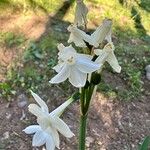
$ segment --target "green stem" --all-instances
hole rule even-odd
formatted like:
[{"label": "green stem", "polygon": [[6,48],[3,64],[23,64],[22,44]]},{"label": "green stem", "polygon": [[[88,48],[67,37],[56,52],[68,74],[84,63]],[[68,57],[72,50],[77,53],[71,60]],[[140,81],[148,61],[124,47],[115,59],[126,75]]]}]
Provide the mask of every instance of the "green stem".
[{"label": "green stem", "polygon": [[80,98],[81,110],[82,115],[84,113],[84,109],[85,97],[85,89],[83,88],[81,88],[81,96]]},{"label": "green stem", "polygon": [[93,93],[95,85],[94,87],[94,85],[90,85],[90,86],[86,93],[86,104],[84,110],[86,113],[88,112],[91,100]]},{"label": "green stem", "polygon": [[81,115],[80,118],[80,133],[79,137],[80,135],[79,140],[79,150],[85,150],[85,144],[86,132],[87,118],[87,114],[83,115]]}]

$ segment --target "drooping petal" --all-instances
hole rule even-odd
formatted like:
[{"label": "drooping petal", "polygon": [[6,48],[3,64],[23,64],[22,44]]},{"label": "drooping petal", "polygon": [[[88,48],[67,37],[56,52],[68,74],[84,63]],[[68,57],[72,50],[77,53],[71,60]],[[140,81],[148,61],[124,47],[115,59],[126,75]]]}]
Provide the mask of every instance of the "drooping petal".
[{"label": "drooping petal", "polygon": [[77,0],[77,3],[75,11],[75,15],[74,24],[77,24],[78,26],[85,25],[87,22],[87,18],[86,17],[88,12],[88,8],[86,6],[83,2],[82,0],[78,1],[80,0]]},{"label": "drooping petal", "polygon": [[46,141],[46,150],[55,150],[55,144],[53,138],[51,137],[52,136],[47,134]]},{"label": "drooping petal", "polygon": [[71,24],[68,28],[68,31],[71,32],[70,36],[68,41],[69,43],[74,42],[76,46],[82,47],[86,47],[85,41],[90,41],[91,39],[90,35],[87,34],[83,31],[77,28],[77,26],[72,26]]},{"label": "drooping petal", "polygon": [[[78,31],[76,26],[71,26],[71,24],[68,28],[68,31],[71,32],[68,40],[68,43],[70,43],[74,42],[76,46],[81,47],[86,47],[86,45],[83,39],[83,33],[85,37],[85,35],[84,32],[80,33],[81,34],[77,33],[81,30]],[[82,33],[82,37],[81,35]]]},{"label": "drooping petal", "polygon": [[103,64],[106,60],[116,72],[120,73],[121,69],[121,66],[120,66],[116,57],[114,53],[115,48],[113,44],[113,42],[109,42],[111,43],[106,44],[102,51],[98,49],[93,51],[97,54],[99,54],[99,56],[96,60],[96,62],[102,63]]},{"label": "drooping petal", "polygon": [[23,130],[26,134],[32,134],[42,129],[41,128],[39,125],[31,125],[27,127]]},{"label": "drooping petal", "polygon": [[69,81],[73,86],[78,87],[83,87],[84,86],[86,82],[87,74],[82,72],[78,70],[78,67],[77,69],[74,65],[74,67],[71,67],[69,79]]},{"label": "drooping petal", "polygon": [[59,117],[66,108],[72,103],[73,99],[72,97],[66,101],[54,110],[49,114],[53,116],[58,116]]},{"label": "drooping petal", "polygon": [[108,43],[112,43],[112,35],[111,37],[112,32],[111,34],[112,31],[110,30],[106,36],[105,39],[106,39]]},{"label": "drooping petal", "polygon": [[69,66],[65,64],[59,73],[55,76],[48,82],[53,83],[59,83],[64,81],[68,78],[70,74],[70,70]]},{"label": "drooping petal", "polygon": [[40,146],[44,144],[45,144],[46,140],[46,136],[44,132],[42,130],[40,131],[39,131],[34,134],[32,142],[32,146]]},{"label": "drooping petal", "polygon": [[101,64],[104,64],[105,60],[106,61],[109,54],[109,52],[104,50],[97,49],[93,51],[95,52],[94,53],[97,55],[99,55],[97,59],[94,61]]},{"label": "drooping petal", "polygon": [[82,38],[78,35],[77,35],[74,33],[70,33],[70,36],[68,40],[68,44],[69,43],[75,42],[73,43],[78,47],[86,47],[86,45]]},{"label": "drooping petal", "polygon": [[116,57],[113,52],[110,54],[109,55],[107,58],[107,61],[116,72],[119,73],[121,72],[121,66],[120,66]]},{"label": "drooping petal", "polygon": [[66,123],[58,117],[56,115],[53,120],[53,124],[56,129],[62,134],[66,137],[70,138],[74,136],[73,132],[72,132]]},{"label": "drooping petal", "polygon": [[87,57],[79,56],[81,57],[78,57],[76,61],[76,65],[79,70],[84,73],[91,73],[99,69],[100,69],[100,67],[101,65],[92,61]]},{"label": "drooping petal", "polygon": [[98,47],[100,43],[104,42],[103,41],[109,33],[111,29],[112,21],[108,19],[105,19],[102,24],[102,25],[97,28],[94,33],[91,34],[91,39],[88,41],[86,41],[90,43],[88,44],[95,46],[93,47]]},{"label": "drooping petal", "polygon": [[54,141],[56,147],[59,149],[60,142],[59,135],[56,129],[54,128],[52,128],[48,127],[46,131],[47,133],[51,135]]},{"label": "drooping petal", "polygon": [[45,102],[36,94],[32,91],[31,92],[32,95],[36,101],[41,107],[41,108],[43,111],[48,113],[48,108]]},{"label": "drooping petal", "polygon": [[[41,116],[45,116],[46,115],[38,105],[34,104],[30,104],[28,107],[29,111],[33,114],[38,117]],[[47,112],[47,114],[48,114],[48,113]]]}]

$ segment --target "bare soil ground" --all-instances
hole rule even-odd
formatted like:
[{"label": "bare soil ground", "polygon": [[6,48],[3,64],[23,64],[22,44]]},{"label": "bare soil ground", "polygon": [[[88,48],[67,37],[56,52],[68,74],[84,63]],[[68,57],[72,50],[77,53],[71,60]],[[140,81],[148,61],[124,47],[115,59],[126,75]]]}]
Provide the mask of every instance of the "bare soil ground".
[{"label": "bare soil ground", "polygon": [[[138,150],[138,145],[145,136],[150,135],[150,85],[148,81],[143,77],[144,87],[144,91],[142,96],[133,101],[128,102],[109,99],[109,98],[104,96],[102,93],[98,92],[92,102],[91,108],[89,112],[88,126],[87,137],[86,141],[87,149],[92,150]],[[22,120],[20,119],[22,115],[22,109],[18,107],[18,97],[14,98],[11,103],[5,100],[0,100],[0,150],[37,150],[43,148],[35,148],[31,147],[31,136],[25,135],[22,131],[24,128],[35,121],[35,118],[30,114],[28,112],[26,106],[24,109],[26,115]],[[45,29],[45,25],[47,17],[41,19],[41,18],[35,16],[27,18],[22,17],[18,18],[20,16],[10,16],[7,18],[0,18],[0,30],[10,31],[19,30],[24,33],[27,37],[32,38],[39,38]],[[64,114],[63,118],[67,123],[76,136],[71,139],[66,139],[62,137],[61,148],[63,150],[77,150],[77,139],[79,124],[78,120],[79,114],[79,107],[78,103],[75,104],[71,105]],[[47,102],[51,110],[62,103],[66,97],[62,95],[62,91],[57,88],[47,91],[49,98]],[[1,50],[0,57],[0,64],[7,62],[4,64],[4,68],[7,68],[11,62],[15,57],[16,53],[9,49]],[[115,85],[114,78],[110,79],[109,75],[105,75],[105,80]],[[29,103],[32,101],[30,97],[27,96],[27,100]],[[121,87],[124,86],[122,82],[118,81]],[[19,26],[18,28],[15,26]]]},{"label": "bare soil ground", "polygon": [[[150,101],[150,96],[143,96],[142,99],[131,102],[120,102],[117,100],[112,100],[107,98],[102,94],[97,92],[95,98],[93,99],[91,108],[89,113],[88,126],[87,137],[86,141],[87,149],[92,150],[124,150],[128,149],[133,150],[137,150],[139,144],[144,137],[150,134],[150,106],[149,99]],[[25,112],[26,116],[23,120],[20,120],[21,116],[21,110],[18,106],[18,102],[19,101],[15,100],[9,103],[1,102],[0,107],[1,112],[0,113],[0,133],[1,137],[0,142],[0,149],[9,150],[32,150],[31,143],[31,136],[25,135],[22,131],[26,126],[33,123],[35,119],[33,116],[28,113],[27,108],[25,108]],[[68,124],[73,132],[77,135],[71,139],[66,139],[62,137],[61,148],[63,150],[77,150],[77,137],[78,133],[77,129],[79,128],[78,120],[79,114],[78,109],[79,111],[79,104],[72,104],[70,108],[64,113],[63,118]],[[55,95],[62,93],[57,89],[54,95],[53,90],[49,92],[49,95],[54,98],[49,98],[48,103],[49,107],[52,109],[60,104],[65,98],[60,96],[59,98]]]}]

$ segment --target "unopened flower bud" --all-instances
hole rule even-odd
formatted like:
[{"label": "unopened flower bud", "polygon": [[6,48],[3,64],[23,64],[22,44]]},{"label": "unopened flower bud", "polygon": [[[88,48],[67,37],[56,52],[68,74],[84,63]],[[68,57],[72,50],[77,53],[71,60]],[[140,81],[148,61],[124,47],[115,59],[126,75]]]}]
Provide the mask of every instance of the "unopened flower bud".
[{"label": "unopened flower bud", "polygon": [[99,84],[101,80],[101,75],[98,73],[93,73],[91,79],[91,83],[95,85]]}]

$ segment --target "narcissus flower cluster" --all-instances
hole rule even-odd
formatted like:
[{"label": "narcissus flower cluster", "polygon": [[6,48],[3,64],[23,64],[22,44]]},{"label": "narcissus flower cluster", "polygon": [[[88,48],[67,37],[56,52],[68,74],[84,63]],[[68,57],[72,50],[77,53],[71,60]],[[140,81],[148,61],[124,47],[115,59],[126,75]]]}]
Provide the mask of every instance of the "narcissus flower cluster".
[{"label": "narcissus flower cluster", "polygon": [[[51,79],[49,83],[60,83],[64,81],[68,78],[70,83],[74,86],[77,87],[83,87],[85,84],[87,79],[87,75],[90,74],[95,71],[101,70],[101,68],[105,62],[108,62],[111,66],[116,72],[120,73],[121,69],[121,68],[118,62],[114,53],[114,48],[115,50],[111,37],[111,31],[112,21],[108,19],[105,19],[99,27],[90,35],[83,31],[78,28],[76,24],[68,26],[68,31],[70,32],[70,36],[68,42],[69,43],[73,43],[78,47],[87,47],[87,44],[93,46],[93,53],[98,56],[96,60],[94,62],[92,59],[94,55],[84,54],[78,53],[72,45],[68,46],[65,47],[63,44],[59,44],[58,47],[59,52],[58,53],[58,65],[57,65],[53,68],[58,74]],[[107,42],[103,49],[96,49],[105,39]]]},{"label": "narcissus flower cluster", "polygon": [[[68,45],[65,46],[61,43],[57,45],[58,51],[58,64],[52,68],[58,73],[49,81],[52,84],[57,84],[63,82],[67,80],[75,87],[80,88],[80,94],[82,95],[80,98],[81,109],[80,109],[82,116],[86,116],[89,108],[90,102],[92,98],[93,94],[96,90],[97,85],[100,81],[101,73],[103,66],[106,61],[117,73],[121,73],[121,67],[119,64],[114,52],[115,48],[111,36],[112,20],[108,19],[104,19],[101,25],[96,28],[94,32],[90,33],[87,33],[87,20],[86,16],[88,12],[87,8],[83,2],[83,0],[77,0],[77,3],[75,13],[75,17],[74,24],[70,25],[67,29],[70,34],[68,41]],[[60,117],[65,109],[74,101],[73,96],[53,111],[49,113],[48,107],[46,104],[38,95],[31,91],[31,93],[37,103],[38,104],[30,104],[28,107],[30,112],[37,117],[37,124],[26,127],[23,131],[27,134],[33,134],[32,146],[39,146],[46,145],[46,150],[54,150],[56,146],[56,148],[60,149],[60,144],[59,133],[68,138],[75,136],[68,126]],[[82,141],[85,146],[85,139],[79,141],[82,148]],[[86,30],[82,30],[84,25]],[[82,126],[86,124],[81,123]],[[83,132],[82,128],[80,132]],[[82,28],[79,27],[82,26]],[[82,135],[82,133],[79,134]]]}]

